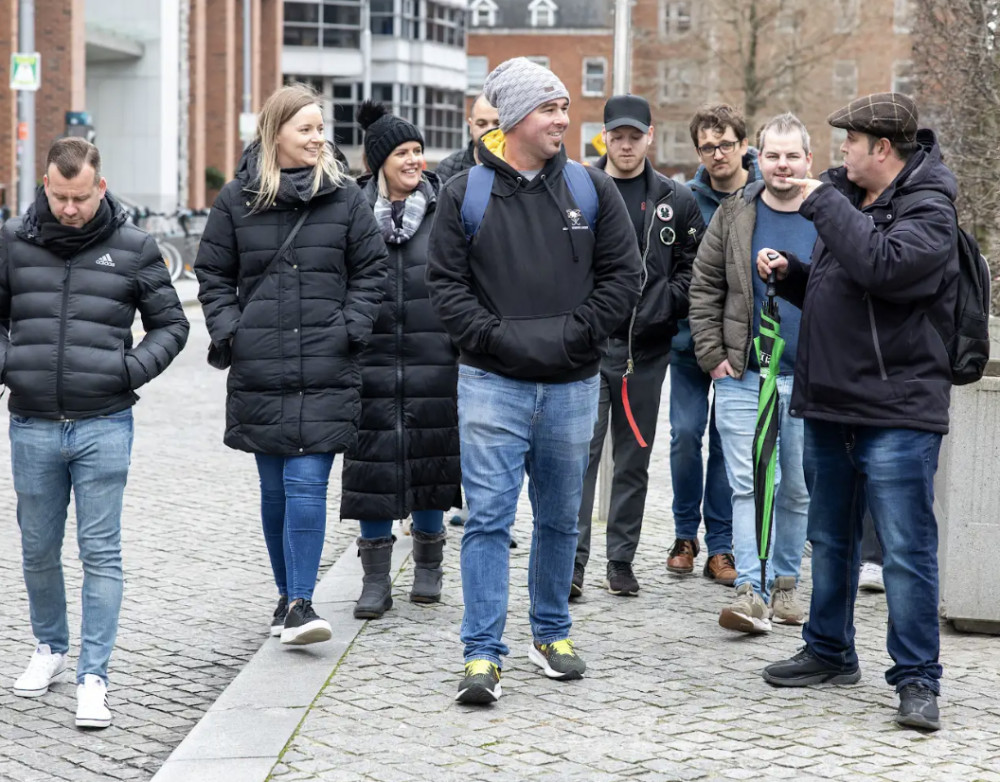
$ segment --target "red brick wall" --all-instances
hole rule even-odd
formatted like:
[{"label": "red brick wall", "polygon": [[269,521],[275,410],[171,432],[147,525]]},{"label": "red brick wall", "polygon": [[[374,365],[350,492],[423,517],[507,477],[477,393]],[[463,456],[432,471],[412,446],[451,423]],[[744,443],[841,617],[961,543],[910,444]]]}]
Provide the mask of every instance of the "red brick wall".
[{"label": "red brick wall", "polygon": [[9,89],[11,53],[15,50],[18,32],[17,21],[17,4],[12,2],[2,2],[0,6],[0,185],[4,186],[6,202],[13,212],[17,212],[17,184],[16,180],[17,168],[16,143],[17,102],[17,93]]},{"label": "red brick wall", "polygon": [[209,0],[191,0],[189,23],[189,71],[190,85],[188,157],[188,207],[193,208],[202,208],[209,205],[206,201],[205,172],[206,164],[206,43],[206,4]]},{"label": "red brick wall", "polygon": [[206,112],[205,155],[206,165],[218,168],[228,180],[232,178],[237,160],[238,128],[238,116],[235,111],[236,103],[234,95],[237,86],[236,31],[237,16],[233,2],[206,2],[206,103],[211,109]]}]

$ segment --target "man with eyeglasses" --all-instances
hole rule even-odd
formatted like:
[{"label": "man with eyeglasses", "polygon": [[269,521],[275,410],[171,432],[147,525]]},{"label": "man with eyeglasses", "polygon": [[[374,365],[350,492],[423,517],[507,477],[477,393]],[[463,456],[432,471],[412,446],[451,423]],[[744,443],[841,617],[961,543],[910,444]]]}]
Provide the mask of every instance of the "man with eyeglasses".
[{"label": "man with eyeglasses", "polygon": [[[712,379],[697,364],[688,320],[679,321],[679,331],[672,341],[670,372],[671,469],[675,539],[667,560],[667,571],[675,575],[691,575],[699,551],[698,530],[703,515],[705,523],[705,543],[708,553],[703,576],[730,587],[738,577],[732,552],[732,491],[727,477],[721,441],[715,422],[714,407],[709,406],[708,397]],[[702,107],[691,120],[690,133],[701,163],[693,179],[687,183],[694,195],[706,225],[710,223],[722,199],[760,177],[756,161],[756,150],[749,148],[745,120],[740,112],[727,104]],[[706,425],[710,427],[708,470],[703,469],[702,442]]]}]

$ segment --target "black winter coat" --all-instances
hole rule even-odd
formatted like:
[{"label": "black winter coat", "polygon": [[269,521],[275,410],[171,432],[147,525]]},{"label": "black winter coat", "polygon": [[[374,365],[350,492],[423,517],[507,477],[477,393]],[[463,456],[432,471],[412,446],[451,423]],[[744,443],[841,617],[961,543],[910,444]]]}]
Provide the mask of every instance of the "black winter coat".
[{"label": "black winter coat", "polygon": [[[252,189],[257,180],[256,147],[252,146],[243,155],[236,178],[222,189],[212,209],[200,243],[195,269],[200,283],[199,295],[212,341],[220,344],[232,338],[232,364],[228,375],[225,444],[235,449],[264,454],[291,455],[342,452],[355,445],[360,414],[360,372],[355,354],[366,345],[382,297],[386,252],[370,209],[355,182],[346,179],[339,188],[326,184],[312,197],[281,193],[272,208],[251,214]],[[311,212],[279,266],[264,277],[265,271],[299,216],[299,210],[308,207]],[[246,297],[260,283],[249,306]]]},{"label": "black winter coat", "polygon": [[[930,321],[929,312],[945,321],[955,308],[958,270],[956,214],[951,203],[957,192],[955,177],[942,163],[939,149],[931,131],[917,131],[922,148],[911,156],[903,170],[874,203],[861,209],[863,191],[848,181],[843,167],[827,173],[830,182],[813,191],[799,211],[813,222],[819,235],[809,266],[790,256],[789,277],[780,283],[777,291],[803,309],[790,410],[791,415],[849,424],[947,432],[951,382],[950,362],[942,339]],[[921,189],[936,193],[897,211],[892,199]]]},{"label": "black winter coat", "polygon": [[[647,159],[642,175],[646,186],[643,238],[640,245],[644,278],[640,297],[635,310],[635,323],[632,327],[633,355],[637,360],[663,355],[670,351],[672,338],[678,332],[678,321],[687,316],[693,262],[706,227],[694,196],[688,188],[657,172]],[[611,335],[617,339],[628,340],[630,317]],[[606,168],[607,158],[602,158],[596,166],[602,170]]]},{"label": "black winter coat", "polygon": [[[0,234],[0,379],[10,390],[9,410],[17,415],[52,419],[72,419],[107,415],[131,407],[139,397],[134,391],[161,373],[186,344],[189,326],[154,239],[127,221],[127,215],[109,192],[105,193],[110,218],[95,239],[66,260],[48,249],[41,238],[34,205],[22,217],[5,223]],[[133,345],[132,328],[138,310],[146,333],[138,345]]]},{"label": "black winter coat", "polygon": [[[424,279],[430,233],[440,184],[434,174],[425,174],[428,183],[421,186],[429,201],[422,223],[411,239],[403,244],[387,244],[389,255],[385,294],[368,347],[359,356],[362,374],[362,418],[358,445],[345,456],[341,518],[368,520],[403,519],[416,510],[444,510],[461,506],[461,479],[457,405],[457,352],[430,304]],[[377,198],[376,181],[368,178],[364,192],[372,208]]]},{"label": "black winter coat", "polygon": [[466,147],[451,154],[445,158],[439,163],[434,172],[437,176],[442,187],[454,175],[470,168],[476,164],[474,153],[474,144],[470,141]]}]

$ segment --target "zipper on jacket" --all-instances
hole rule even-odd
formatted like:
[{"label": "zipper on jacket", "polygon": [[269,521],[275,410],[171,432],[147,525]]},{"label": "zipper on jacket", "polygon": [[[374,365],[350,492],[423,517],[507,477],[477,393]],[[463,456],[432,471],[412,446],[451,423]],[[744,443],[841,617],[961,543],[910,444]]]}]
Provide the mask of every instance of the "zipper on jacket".
[{"label": "zipper on jacket", "polygon": [[882,381],[887,381],[888,379],[880,346],[877,330],[873,306],[870,295],[866,292],[864,295],[867,305],[869,316],[872,338],[878,364]]},{"label": "zipper on jacket", "polygon": [[65,270],[63,280],[63,287],[60,319],[59,340],[57,358],[57,372],[56,383],[57,405],[61,419],[65,418],[63,394],[64,355],[66,336],[70,273],[71,273],[71,260],[67,259],[65,263]]},{"label": "zipper on jacket", "polygon": [[396,373],[396,439],[397,501],[397,518],[403,519],[405,507],[405,488],[403,410],[404,399],[403,388],[403,367],[402,363],[403,347],[404,293],[404,266],[403,251],[401,247],[397,252],[396,313],[396,349],[395,353]]}]

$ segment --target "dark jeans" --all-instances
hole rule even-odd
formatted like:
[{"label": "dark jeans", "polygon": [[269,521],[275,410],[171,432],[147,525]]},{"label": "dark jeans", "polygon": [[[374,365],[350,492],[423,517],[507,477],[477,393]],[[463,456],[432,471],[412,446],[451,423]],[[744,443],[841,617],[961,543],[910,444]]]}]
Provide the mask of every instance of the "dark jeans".
[{"label": "dark jeans", "polygon": [[626,341],[611,339],[607,353],[602,359],[600,371],[601,381],[598,419],[590,445],[588,469],[585,478],[578,522],[579,535],[575,562],[586,568],[589,558],[593,512],[601,454],[610,419],[613,455],[613,471],[610,508],[607,526],[607,560],[632,562],[639,542],[648,485],[648,468],[655,435],[662,388],[669,361],[669,354],[637,362],[628,382],[630,406],[637,425],[648,447],[640,448],[627,420],[622,400],[622,377],[627,368],[628,348]]},{"label": "dark jeans", "polygon": [[[678,539],[696,539],[703,509],[705,522],[705,542],[709,555],[732,552],[732,490],[728,482],[720,437],[716,426],[714,404],[710,409],[708,398],[711,382],[710,376],[701,370],[695,359],[689,331],[685,320],[681,331],[674,340],[670,366],[670,413],[671,435],[670,456],[675,534]],[[703,469],[702,444],[706,425],[709,425],[709,453],[707,471]]]},{"label": "dark jeans", "polygon": [[933,510],[933,480],[937,467],[941,435],[924,431],[856,426],[805,420],[804,470],[810,494],[808,536],[812,544],[813,591],[808,621],[802,635],[810,650],[820,659],[843,669],[852,669],[859,663],[855,648],[854,606],[858,585],[863,516],[866,498],[884,554],[883,573],[889,613],[887,649],[895,664],[886,672],[886,681],[898,690],[905,684],[917,681],[937,693],[942,670],[939,659],[937,525]]},{"label": "dark jeans", "polygon": [[263,531],[275,581],[279,594],[287,596],[290,602],[299,598],[311,600],[316,581],[325,536],[327,487],[334,454],[316,454],[300,456],[283,456],[256,454],[261,490],[261,511]]}]

